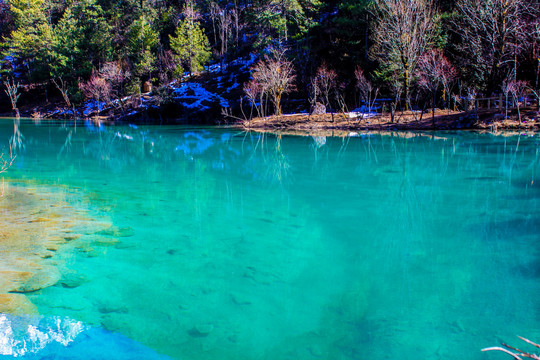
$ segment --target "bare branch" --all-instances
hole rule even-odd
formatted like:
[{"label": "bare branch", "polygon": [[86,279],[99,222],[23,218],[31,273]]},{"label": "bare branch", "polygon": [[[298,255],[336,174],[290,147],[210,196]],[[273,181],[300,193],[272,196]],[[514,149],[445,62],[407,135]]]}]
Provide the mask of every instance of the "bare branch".
[{"label": "bare branch", "polygon": [[484,351],[501,351],[506,353],[510,355],[516,359],[517,360],[524,360],[516,354],[508,350],[501,347],[493,347],[489,348],[485,348],[480,351],[486,352]]},{"label": "bare branch", "polygon": [[68,108],[71,108],[71,103],[69,97],[67,85],[67,82],[65,81],[60,77],[59,76],[58,80],[55,78],[52,79],[52,81],[57,88],[61,93],[64,100]]},{"label": "bare branch", "polygon": [[15,83],[15,79],[11,77],[6,80],[3,81],[4,85],[5,85],[6,89],[5,91],[9,98],[12,106],[12,108],[15,112],[17,117],[19,117],[19,111],[17,107],[17,102],[21,94],[19,92],[20,83]]},{"label": "bare branch", "polygon": [[528,343],[538,348],[540,348],[540,345],[529,340],[523,337],[519,336],[517,337],[519,338],[527,343]]},{"label": "bare branch", "polygon": [[[522,357],[530,358],[536,360],[540,360],[540,356],[535,354],[526,352],[519,349],[503,343],[502,344],[503,347],[492,347],[483,349],[480,351],[500,351],[509,354],[517,360],[523,360]],[[518,336],[519,338],[527,343],[532,345],[540,349],[540,345],[537,344],[525,338]],[[511,350],[516,352],[509,351]]]},{"label": "bare branch", "polygon": [[398,73],[405,92],[406,100],[409,101],[409,92],[412,81],[417,68],[419,58],[433,42],[435,35],[435,27],[434,23],[435,13],[432,1],[420,0],[376,0],[379,21],[373,34],[374,48],[376,56],[388,70]]},{"label": "bare branch", "polygon": [[80,84],[79,86],[83,93],[87,98],[91,98],[95,99],[97,103],[98,111],[99,113],[99,106],[100,100],[108,101],[111,93],[111,84],[101,77],[94,71],[91,76],[89,80],[85,82]]},{"label": "bare branch", "polygon": [[275,115],[281,115],[281,101],[282,95],[291,91],[294,89],[295,71],[292,62],[286,60],[283,52],[277,52],[272,59],[267,57],[256,65],[253,70],[253,79],[260,84],[263,90],[263,93],[268,93],[274,106]]}]

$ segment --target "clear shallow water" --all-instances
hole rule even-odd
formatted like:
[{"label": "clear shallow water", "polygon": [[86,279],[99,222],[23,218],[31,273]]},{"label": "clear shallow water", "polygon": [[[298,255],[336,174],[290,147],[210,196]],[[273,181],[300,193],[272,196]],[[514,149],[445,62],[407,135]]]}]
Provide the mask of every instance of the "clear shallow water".
[{"label": "clear shallow water", "polygon": [[[85,227],[69,230],[80,237],[61,246],[41,261],[57,268],[61,279],[56,285],[25,294],[42,316],[80,322],[101,341],[120,345],[113,351],[103,346],[104,353],[150,352],[180,359],[490,359],[499,355],[480,353],[479,348],[496,345],[500,339],[511,343],[518,334],[540,342],[539,310],[540,278],[539,235],[540,226],[539,137],[482,135],[473,133],[397,134],[364,136],[349,138],[317,138],[248,134],[232,130],[167,127],[119,127],[99,129],[23,122],[24,147],[7,175],[10,190],[63,194],[62,202],[85,213]],[[10,138],[14,127],[8,121],[0,127],[3,144]],[[76,340],[63,350],[83,356]]]}]

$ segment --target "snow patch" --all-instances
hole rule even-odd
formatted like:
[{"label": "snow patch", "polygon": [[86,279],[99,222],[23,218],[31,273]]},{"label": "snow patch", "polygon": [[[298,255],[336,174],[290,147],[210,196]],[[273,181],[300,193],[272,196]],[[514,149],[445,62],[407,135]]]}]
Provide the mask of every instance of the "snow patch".
[{"label": "snow patch", "polygon": [[218,95],[208,91],[198,83],[185,83],[178,87],[172,87],[174,94],[174,98],[177,100],[183,100],[190,99],[195,101],[190,103],[184,102],[180,103],[185,107],[191,109],[207,110],[209,108],[201,104],[205,101],[210,102],[218,102],[221,107],[229,107],[228,101],[222,97]]},{"label": "snow patch", "polygon": [[100,112],[105,108],[106,104],[105,102],[98,102],[94,100],[89,100],[83,104],[83,115],[88,116],[97,109]]}]

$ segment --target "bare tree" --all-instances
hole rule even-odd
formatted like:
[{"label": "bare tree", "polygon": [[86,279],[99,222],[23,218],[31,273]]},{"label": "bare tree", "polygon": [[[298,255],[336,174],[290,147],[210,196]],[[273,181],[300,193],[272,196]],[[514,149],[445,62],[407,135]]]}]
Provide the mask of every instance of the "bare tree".
[{"label": "bare tree", "polygon": [[67,82],[61,77],[57,77],[59,78],[53,78],[52,81],[56,88],[60,91],[65,103],[66,103],[67,108],[71,108],[72,106],[71,102],[69,98],[69,91]]},{"label": "bare tree", "polygon": [[[118,93],[122,93],[122,89],[124,84],[131,76],[130,71],[125,69],[120,62],[111,62],[106,62],[101,68],[98,76],[111,83],[110,95],[114,90]],[[175,65],[171,65],[170,62],[174,60],[172,60],[172,55],[169,50],[169,52],[162,52],[160,55],[159,60],[163,68],[159,71],[172,71]]]},{"label": "bare tree", "polygon": [[93,99],[96,101],[96,105],[99,114],[100,108],[100,100],[108,101],[111,93],[111,84],[101,77],[94,71],[91,76],[89,80],[79,85],[85,97]]},{"label": "bare tree", "polygon": [[219,35],[220,43],[220,55],[222,58],[227,51],[227,47],[229,38],[230,31],[230,27],[232,23],[232,19],[230,13],[225,9],[219,9],[218,20]]},{"label": "bare tree", "polygon": [[256,66],[253,69],[253,79],[263,87],[265,93],[268,93],[274,107],[274,111],[276,115],[281,115],[281,101],[283,94],[290,92],[294,89],[295,72],[293,64],[285,58],[284,52],[275,52],[272,58],[267,57],[263,60],[258,62]]},{"label": "bare tree", "polygon": [[[308,99],[310,106],[310,114],[317,113],[318,113],[320,109],[317,109],[318,103],[318,99],[320,95],[320,91],[316,80],[316,77],[312,77],[308,86]],[[325,106],[319,103],[321,108]],[[326,108],[325,107],[324,112],[326,112]]]},{"label": "bare tree", "polygon": [[432,120],[434,125],[436,94],[437,92],[442,86],[445,94],[449,91],[449,84],[457,77],[457,71],[439,49],[431,49],[420,57],[418,67],[419,82],[420,86],[426,89],[430,92],[432,99]]},{"label": "bare tree", "polygon": [[366,104],[368,113],[371,113],[371,110],[376,100],[379,90],[378,88],[374,88],[372,84],[366,77],[363,70],[359,67],[357,67],[354,72],[356,81],[356,87],[358,88],[361,98],[362,102]]},{"label": "bare tree", "polygon": [[459,15],[455,24],[455,30],[462,38],[461,52],[463,61],[469,73],[468,77],[477,83],[484,84],[488,92],[493,92],[499,86],[509,70],[513,68],[514,80],[516,73],[518,55],[522,52],[525,38],[525,15],[531,12],[531,2],[527,0],[459,0],[456,5]]},{"label": "bare tree", "polygon": [[524,94],[527,87],[527,85],[525,81],[520,81],[513,80],[509,82],[508,86],[508,90],[511,94],[513,99],[513,101],[517,109],[519,122],[521,122],[520,104],[520,100]]},{"label": "bare tree", "polygon": [[[335,70],[331,69],[323,62],[317,70],[314,78],[312,82],[313,88],[313,92],[319,95],[322,101],[327,108],[331,108],[331,104],[330,99],[332,94],[336,92],[337,85],[337,78],[338,76]],[[332,122],[334,117],[333,110],[332,112]]]},{"label": "bare tree", "polygon": [[209,6],[209,10],[210,18],[212,22],[212,26],[214,38],[214,44],[218,45],[217,44],[217,36],[216,23],[219,13],[221,9],[217,3],[212,1]]},{"label": "bare tree", "polygon": [[[536,354],[524,351],[517,348],[504,343],[501,343],[502,347],[495,347],[485,348],[480,351],[500,351],[505,353],[511,356],[516,360],[523,360],[523,358],[528,358],[536,360],[540,360],[540,356]],[[540,348],[540,345],[520,336],[517,337],[527,343],[537,348]]]},{"label": "bare tree", "polygon": [[531,47],[533,59],[537,60],[536,61],[535,78],[534,86],[536,90],[540,88],[539,84],[540,76],[540,10],[538,10],[537,13],[538,16],[535,21],[530,24],[530,31],[528,31],[530,38],[529,42]]},{"label": "bare tree", "polygon": [[501,88],[502,91],[505,96],[505,101],[504,105],[505,109],[505,119],[509,118],[508,117],[508,103],[509,103],[508,99],[511,92],[512,85],[511,84],[513,80],[512,79],[510,73],[505,80],[503,82]]},{"label": "bare tree", "polygon": [[231,20],[233,24],[235,33],[234,40],[235,38],[235,45],[238,46],[239,35],[240,29],[240,13],[237,0],[235,0],[234,3],[234,7],[235,8],[231,9],[230,14]]},{"label": "bare tree", "polygon": [[21,94],[19,93],[20,83],[15,83],[15,81],[13,77],[9,78],[8,76],[7,80],[4,80],[3,82],[6,88],[5,91],[9,98],[13,109],[17,118],[21,117],[20,116],[19,110],[17,106],[17,102]]},{"label": "bare tree", "polygon": [[537,102],[537,110],[540,110],[540,45],[540,8],[537,8],[535,15],[535,20],[530,22],[527,32],[529,35],[528,41],[531,52],[532,58],[536,63],[535,76],[533,86],[531,86],[535,89],[531,89],[536,96]]},{"label": "bare tree", "polygon": [[[262,97],[264,90],[262,86],[256,80],[252,79],[248,83],[244,85],[244,92],[249,101],[251,106],[251,110],[250,119],[252,118],[253,108],[255,107],[258,117],[264,116],[262,104]],[[257,102],[259,99],[259,106],[257,106]]]},{"label": "bare tree", "polygon": [[[403,92],[403,82],[395,75],[391,77],[390,87],[393,97],[392,101],[390,105],[391,117],[391,122],[394,123],[395,119],[395,113],[398,106],[400,106],[401,101]],[[402,112],[397,122],[399,121],[403,112]]]},{"label": "bare tree", "polygon": [[373,33],[374,53],[387,72],[399,74],[405,93],[407,110],[410,103],[410,90],[412,81],[417,68],[418,60],[434,40],[436,30],[434,23],[435,14],[433,2],[428,0],[376,0],[376,7],[379,20]]}]

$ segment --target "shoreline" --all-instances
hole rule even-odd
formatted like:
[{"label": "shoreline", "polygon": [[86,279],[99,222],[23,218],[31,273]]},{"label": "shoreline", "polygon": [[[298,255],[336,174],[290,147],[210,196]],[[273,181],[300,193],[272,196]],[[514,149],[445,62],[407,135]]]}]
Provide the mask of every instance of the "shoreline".
[{"label": "shoreline", "polygon": [[431,112],[425,113],[411,111],[396,113],[393,123],[390,114],[377,114],[367,118],[350,117],[348,113],[341,113],[316,115],[300,114],[286,114],[248,120],[221,121],[211,124],[196,121],[192,122],[178,121],[182,119],[160,119],[161,121],[151,118],[125,119],[118,119],[108,116],[85,117],[70,119],[64,118],[56,119],[49,117],[36,118],[28,117],[21,117],[21,119],[28,119],[38,123],[42,121],[91,121],[104,126],[112,126],[125,124],[144,125],[176,125],[229,127],[247,131],[267,133],[278,133],[284,135],[317,136],[358,136],[362,133],[382,133],[426,131],[430,132],[447,131],[477,131],[498,134],[503,132],[508,134],[533,133],[540,132],[540,113],[534,106],[521,109],[521,123],[516,112],[509,113],[507,120],[499,111],[481,109],[477,112],[472,111],[464,112],[436,109],[434,122]]},{"label": "shoreline", "polygon": [[255,118],[250,121],[244,121],[240,124],[243,129],[252,131],[289,133],[293,134],[339,136],[345,134],[359,132],[425,131],[464,130],[472,130],[492,132],[496,133],[501,131],[534,132],[540,131],[540,113],[531,108],[523,108],[520,123],[517,113],[510,114],[507,119],[496,110],[480,110],[476,112],[458,112],[446,110],[436,110],[434,120],[431,112],[422,114],[418,112],[407,111],[395,116],[393,123],[389,114],[380,114],[367,118],[352,118],[343,113],[318,115],[296,114]]}]

